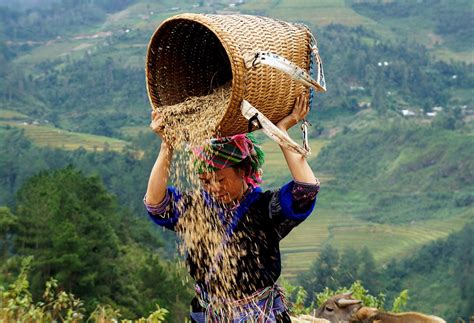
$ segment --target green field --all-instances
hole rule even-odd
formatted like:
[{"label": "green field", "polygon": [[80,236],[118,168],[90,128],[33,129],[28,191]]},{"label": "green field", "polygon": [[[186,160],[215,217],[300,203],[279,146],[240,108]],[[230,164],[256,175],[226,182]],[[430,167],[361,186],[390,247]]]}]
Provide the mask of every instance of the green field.
[{"label": "green field", "polygon": [[28,117],[28,116],[19,112],[11,110],[4,109],[0,109],[0,120],[22,119],[27,119]]},{"label": "green field", "polygon": [[136,137],[140,132],[145,133],[150,132],[151,130],[149,127],[145,126],[128,126],[120,128],[120,132],[125,136],[130,137]]},{"label": "green field", "polygon": [[449,234],[461,229],[468,220],[473,218],[473,210],[465,210],[457,215],[442,219],[423,221],[418,221],[403,225],[377,224],[357,219],[352,215],[350,205],[343,207],[335,205],[332,201],[326,200],[324,196],[324,184],[319,196],[318,204],[314,212],[305,222],[295,229],[283,240],[281,248],[283,263],[283,276],[290,279],[307,270],[317,257],[323,244],[329,242],[340,251],[350,247],[360,250],[366,246],[372,253],[380,266],[394,258],[399,259],[408,255],[423,245],[440,238],[446,238]]},{"label": "green field", "polygon": [[10,126],[25,130],[25,135],[40,146],[45,146],[55,148],[59,148],[67,150],[74,150],[81,147],[87,150],[96,151],[101,151],[105,149],[116,151],[121,151],[127,144],[127,142],[122,140],[101,136],[71,132],[48,125],[38,125],[9,121],[0,121],[0,126]]},{"label": "green field", "polygon": [[[351,26],[362,25],[371,25],[375,24],[372,20],[358,14],[345,4],[345,0],[324,0],[320,1],[302,0],[284,0],[279,2],[273,6],[267,6],[266,14],[269,16],[290,21],[299,21],[311,23],[317,26],[337,23]],[[247,4],[243,6],[246,9]],[[252,5],[248,4],[251,8]]]}]

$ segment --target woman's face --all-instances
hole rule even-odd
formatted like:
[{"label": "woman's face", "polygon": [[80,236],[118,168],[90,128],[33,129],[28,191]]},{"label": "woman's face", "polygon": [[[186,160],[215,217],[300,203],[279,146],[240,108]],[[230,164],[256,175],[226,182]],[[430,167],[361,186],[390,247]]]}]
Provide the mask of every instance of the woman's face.
[{"label": "woman's face", "polygon": [[231,167],[213,172],[203,173],[198,176],[203,186],[204,190],[211,194],[216,200],[225,204],[228,204],[232,202],[236,202],[240,200],[248,187],[243,178],[242,171]]}]

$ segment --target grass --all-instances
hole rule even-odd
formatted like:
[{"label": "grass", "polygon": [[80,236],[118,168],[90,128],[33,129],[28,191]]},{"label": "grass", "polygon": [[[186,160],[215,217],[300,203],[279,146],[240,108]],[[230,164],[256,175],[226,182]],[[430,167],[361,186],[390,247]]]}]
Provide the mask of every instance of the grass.
[{"label": "grass", "polygon": [[16,111],[5,109],[0,109],[0,120],[20,119],[27,119],[30,118],[26,115]]},{"label": "grass", "polygon": [[82,57],[84,52],[87,50],[92,50],[104,38],[98,38],[94,39],[83,39],[81,40],[65,39],[54,41],[35,48],[30,52],[21,56],[14,61],[14,64],[18,66],[30,65],[34,65],[46,60],[51,60],[67,56],[74,58]]},{"label": "grass", "polygon": [[101,136],[71,132],[47,125],[35,125],[9,121],[0,121],[0,125],[16,127],[25,130],[25,135],[36,143],[37,145],[68,150],[74,150],[82,147],[87,150],[94,151],[92,150],[101,151],[107,147],[107,149],[115,151],[121,151],[126,146],[127,142],[122,140]]},{"label": "grass", "polygon": [[120,128],[120,132],[124,135],[128,137],[136,137],[140,132],[145,133],[151,131],[149,127],[145,126],[128,126]]},{"label": "grass", "polygon": [[433,51],[436,57],[444,61],[449,62],[452,60],[457,61],[461,61],[472,64],[474,63],[474,55],[473,51],[461,51],[457,52],[450,50],[447,48],[435,48]]}]

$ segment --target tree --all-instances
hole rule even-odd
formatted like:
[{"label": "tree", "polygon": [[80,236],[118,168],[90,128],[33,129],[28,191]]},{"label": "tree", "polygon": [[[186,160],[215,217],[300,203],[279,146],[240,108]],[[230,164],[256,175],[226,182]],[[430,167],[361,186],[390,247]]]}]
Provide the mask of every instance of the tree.
[{"label": "tree", "polygon": [[106,191],[103,184],[98,177],[86,177],[72,166],[48,172],[42,172],[26,181],[17,194],[16,213],[18,217],[18,227],[14,241],[16,252],[21,256],[35,256],[31,266],[31,288],[34,299],[38,299],[46,282],[51,278],[57,279],[60,283],[59,289],[78,296],[85,302],[85,307],[89,313],[99,304],[107,304],[120,310],[120,313],[129,317],[140,317],[156,310],[156,304],[164,305],[172,310],[169,318],[173,321],[182,321],[188,310],[187,302],[191,297],[191,289],[183,284],[183,271],[177,269],[175,264],[161,260],[156,249],[161,244],[143,227],[143,223],[126,209],[119,209],[116,205],[114,197]]},{"label": "tree", "polygon": [[121,284],[117,280],[117,269],[114,265],[119,255],[118,239],[110,223],[117,220],[114,216],[114,201],[97,177],[86,177],[71,167],[51,172],[43,172],[27,181],[20,190],[17,197],[18,231],[16,238],[16,249],[23,255],[33,255],[35,259],[32,265],[32,291],[38,293],[49,277],[54,277],[61,281],[63,290],[71,291],[85,299],[89,308],[108,297],[113,298],[113,292]]},{"label": "tree", "polygon": [[13,235],[16,230],[17,226],[17,217],[11,213],[10,209],[6,207],[0,207],[0,260],[5,261],[11,251],[12,247],[12,239]]},{"label": "tree", "polygon": [[329,244],[326,244],[321,251],[321,252],[317,259],[313,264],[306,275],[304,275],[300,281],[300,283],[310,296],[309,299],[317,292],[321,292],[327,287],[331,289],[335,289],[339,287],[339,283],[337,280],[337,269],[339,262],[339,255],[337,250]]},{"label": "tree", "polygon": [[358,279],[358,276],[360,264],[360,256],[358,252],[353,248],[348,248],[344,250],[344,251],[341,257],[339,266],[338,271],[338,275],[339,287],[344,286],[349,286]]},{"label": "tree", "polygon": [[360,259],[361,265],[359,277],[362,282],[367,289],[373,293],[377,293],[380,289],[379,272],[377,271],[375,261],[373,255],[367,247],[364,247],[360,254]]}]

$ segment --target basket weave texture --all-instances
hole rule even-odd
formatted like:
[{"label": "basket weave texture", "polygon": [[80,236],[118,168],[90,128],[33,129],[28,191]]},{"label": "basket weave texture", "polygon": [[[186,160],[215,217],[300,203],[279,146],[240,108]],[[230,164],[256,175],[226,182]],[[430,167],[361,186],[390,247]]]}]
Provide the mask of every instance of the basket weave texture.
[{"label": "basket weave texture", "polygon": [[264,65],[249,69],[245,68],[244,55],[259,52],[271,52],[288,59],[307,72],[310,67],[310,56],[311,34],[306,26],[258,16],[242,15],[219,15],[181,14],[164,21],[153,34],[148,47],[146,69],[147,91],[153,109],[180,103],[190,96],[209,95],[213,89],[231,82],[231,97],[228,107],[222,107],[218,128],[213,132],[217,135],[227,136],[247,132],[247,120],[241,115],[240,106],[243,99],[248,101],[275,124],[291,112],[295,98],[305,90],[304,86],[298,83],[282,72]]}]

